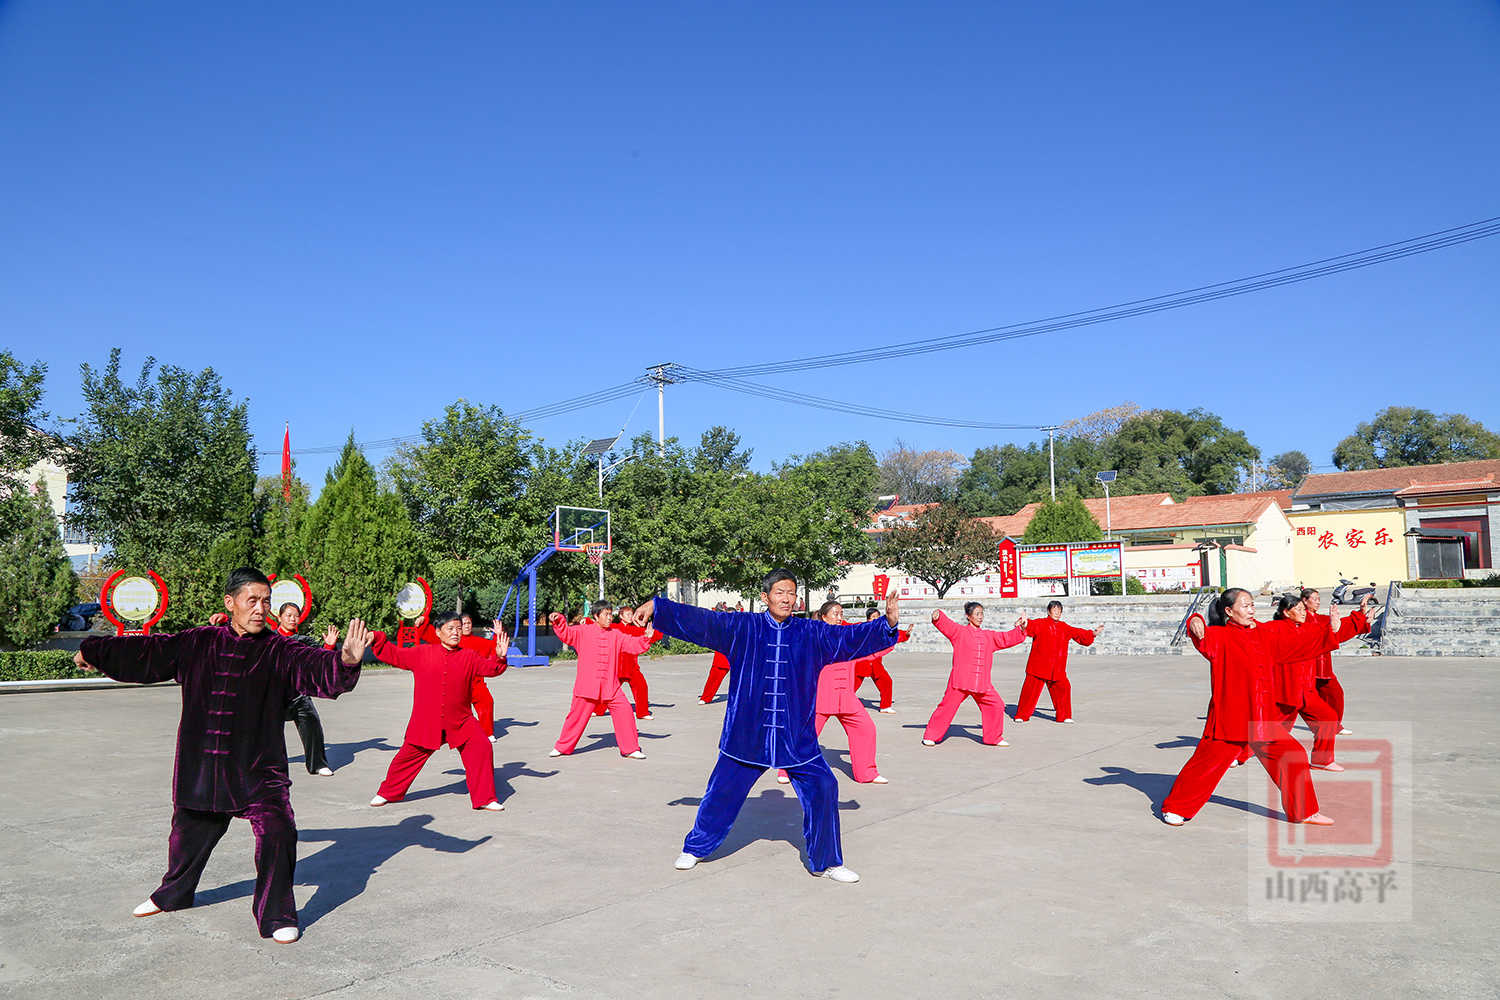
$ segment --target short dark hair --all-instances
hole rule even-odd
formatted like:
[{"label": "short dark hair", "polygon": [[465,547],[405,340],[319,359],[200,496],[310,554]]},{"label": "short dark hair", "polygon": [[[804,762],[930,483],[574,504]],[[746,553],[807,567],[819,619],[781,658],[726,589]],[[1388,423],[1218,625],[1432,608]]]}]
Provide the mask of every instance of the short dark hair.
[{"label": "short dark hair", "polygon": [[875,607],[868,607],[866,613],[867,615],[866,620],[868,621],[881,614],[880,610]]},{"label": "short dark hair", "polygon": [[774,585],[784,580],[790,580],[796,588],[798,584],[796,576],[790,570],[783,568],[778,568],[772,570],[763,580],[761,585],[762,593],[769,593]]},{"label": "short dark hair", "polygon": [[1297,593],[1285,593],[1278,598],[1276,610],[1273,615],[1273,620],[1282,620],[1287,618],[1287,612],[1296,606],[1302,604],[1303,598]]},{"label": "short dark hair", "polygon": [[837,601],[826,601],[819,607],[818,618],[825,618],[834,607],[842,608],[841,602]]},{"label": "short dark hair", "polygon": [[1053,607],[1057,607],[1060,611],[1063,607],[1063,603],[1057,600],[1053,600],[1048,602],[1046,609],[1049,614]]},{"label": "short dark hair", "polygon": [[615,609],[613,603],[606,600],[597,600],[592,603],[591,612],[596,618],[602,611]]},{"label": "short dark hair", "polygon": [[1315,588],[1311,588],[1305,587],[1300,590],[1300,598],[1305,601],[1312,596],[1321,593]]},{"label": "short dark hair", "polygon": [[430,620],[430,626],[435,630],[452,621],[460,619],[461,616],[459,612],[449,610],[435,613]]},{"label": "short dark hair", "polygon": [[975,601],[969,601],[964,604],[964,613],[966,617],[970,616],[975,609],[982,609],[983,607],[982,603]]},{"label": "short dark hair", "polygon": [[260,584],[270,588],[270,582],[267,576],[259,570],[252,567],[240,567],[229,573],[226,579],[224,592],[226,596],[233,596],[246,586],[253,584]]},{"label": "short dark hair", "polygon": [[288,601],[283,603],[277,611],[278,616],[284,612],[289,607],[293,608],[300,614],[301,610],[301,606],[292,601]]}]

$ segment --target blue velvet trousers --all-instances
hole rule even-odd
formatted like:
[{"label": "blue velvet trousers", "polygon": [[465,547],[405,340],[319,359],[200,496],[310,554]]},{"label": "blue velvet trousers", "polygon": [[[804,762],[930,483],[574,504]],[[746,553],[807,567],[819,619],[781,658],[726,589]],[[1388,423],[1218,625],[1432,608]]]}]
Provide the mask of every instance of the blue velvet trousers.
[{"label": "blue velvet trousers", "polygon": [[[837,799],[838,791],[837,779],[824,758],[820,755],[809,762],[785,769],[803,809],[803,831],[812,872],[819,872],[843,864]],[[685,839],[683,851],[700,858],[710,856],[725,840],[750,790],[767,768],[762,765],[744,763],[721,753],[700,803],[693,828]]]}]

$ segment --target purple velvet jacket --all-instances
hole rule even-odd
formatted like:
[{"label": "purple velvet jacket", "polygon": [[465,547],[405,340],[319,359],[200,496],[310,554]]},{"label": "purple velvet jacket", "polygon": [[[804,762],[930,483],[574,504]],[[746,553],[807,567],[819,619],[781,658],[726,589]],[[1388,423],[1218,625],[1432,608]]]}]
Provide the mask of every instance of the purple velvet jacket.
[{"label": "purple velvet jacket", "polygon": [[85,639],[80,650],[88,663],[115,680],[151,684],[175,679],[182,688],[182,712],[178,735],[172,800],[178,807],[215,812],[237,812],[256,802],[284,795],[290,784],[284,735],[285,705],[298,694],[331,699],[356,687],[361,667],[344,665],[339,651],[313,648],[268,629],[258,635],[239,637],[228,626],[205,626],[170,635]]}]

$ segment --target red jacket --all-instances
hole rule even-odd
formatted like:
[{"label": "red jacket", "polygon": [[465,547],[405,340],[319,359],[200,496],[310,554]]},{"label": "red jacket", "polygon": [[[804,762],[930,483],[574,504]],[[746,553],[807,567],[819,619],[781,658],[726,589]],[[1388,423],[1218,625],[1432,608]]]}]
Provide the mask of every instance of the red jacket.
[{"label": "red jacket", "polygon": [[1092,645],[1096,635],[1093,631],[1076,628],[1049,617],[1030,619],[1024,632],[1033,639],[1026,667],[1026,674],[1050,681],[1065,679],[1069,642],[1074,641],[1084,646]]},{"label": "red jacket", "polygon": [[1332,632],[1330,617],[1325,615],[1310,615],[1299,630],[1311,630],[1325,637],[1324,651],[1315,657],[1275,664],[1274,698],[1279,704],[1294,708],[1302,705],[1305,695],[1314,690],[1320,664],[1326,661],[1330,665],[1329,676],[1331,677],[1331,651],[1369,628],[1358,628],[1350,624],[1350,617],[1343,620],[1337,633]]},{"label": "red jacket", "polygon": [[[1331,659],[1331,652],[1324,652],[1313,663],[1313,676],[1315,680],[1328,680],[1334,678]],[[1321,613],[1309,616],[1309,622],[1317,619],[1325,630],[1332,634],[1332,621],[1330,615]]]},{"label": "red jacket", "polygon": [[1247,627],[1235,624],[1206,627],[1202,640],[1193,636],[1194,646],[1211,663],[1211,699],[1202,738],[1241,743],[1271,739],[1280,734],[1273,721],[1280,713],[1275,707],[1275,672],[1277,663],[1311,659],[1345,639],[1369,630],[1364,615],[1357,612],[1346,620],[1338,636],[1329,636],[1315,628],[1300,628],[1291,620],[1276,620]]},{"label": "red jacket", "polygon": [[470,736],[461,735],[466,723],[474,723],[476,734],[478,725],[472,713],[471,687],[477,678],[501,675],[507,668],[507,662],[492,655],[485,656],[466,648],[449,650],[441,645],[425,644],[404,648],[389,640],[384,632],[376,631],[372,651],[379,660],[414,673],[413,707],[404,741],[424,749],[438,749],[445,741],[451,746],[461,746]]},{"label": "red jacket", "polygon": [[551,619],[552,629],[559,640],[575,649],[578,655],[577,672],[572,695],[595,700],[611,700],[620,688],[619,668],[622,651],[637,656],[649,647],[650,641],[644,636],[631,636],[619,631],[602,627],[591,621],[576,625],[569,625],[561,614],[554,614]]},{"label": "red jacket", "polygon": [[[629,652],[622,649],[620,655],[619,674],[626,677],[639,672],[638,654]],[[609,628],[632,637],[640,637],[646,634],[645,629],[639,626],[615,622]],[[648,643],[648,647],[664,638],[662,633],[653,631]]]},{"label": "red jacket", "polygon": [[991,676],[994,652],[1024,642],[1027,633],[1019,627],[1003,632],[979,628],[969,624],[958,625],[940,611],[935,626],[953,644],[952,667],[948,684],[950,688],[968,692],[993,692],[994,688]]}]

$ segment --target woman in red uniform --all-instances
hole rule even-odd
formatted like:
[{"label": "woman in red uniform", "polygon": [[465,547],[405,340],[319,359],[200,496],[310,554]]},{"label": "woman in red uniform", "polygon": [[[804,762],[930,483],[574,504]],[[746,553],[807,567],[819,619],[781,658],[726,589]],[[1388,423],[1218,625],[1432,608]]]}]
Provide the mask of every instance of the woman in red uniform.
[{"label": "woman in red uniform", "polygon": [[1085,646],[1093,645],[1096,632],[1070,626],[1062,620],[1063,604],[1055,600],[1047,603],[1047,617],[1028,620],[1025,633],[1033,640],[1026,667],[1026,675],[1016,708],[1015,721],[1022,724],[1029,721],[1045,684],[1052,701],[1056,722],[1072,724],[1071,686],[1066,674],[1069,641]]},{"label": "woman in red uniform", "polygon": [[[862,659],[855,663],[856,688],[861,685],[865,679],[874,679],[880,697],[879,712],[892,715],[895,711],[893,704],[893,684],[891,676],[883,663],[884,656],[894,651],[894,646],[873,656]],[[910,639],[910,630],[900,629],[898,633],[897,643],[904,643]],[[867,610],[867,622],[883,614],[879,609],[873,607]]]},{"label": "woman in red uniform", "polygon": [[[1345,700],[1344,690],[1333,672],[1331,654],[1326,652],[1318,658],[1314,668],[1314,688],[1316,693],[1334,712],[1339,724],[1338,735],[1349,735],[1350,731],[1343,727]],[[1333,630],[1331,616],[1320,613],[1320,593],[1316,589],[1306,588],[1301,592],[1310,620],[1317,619],[1330,634]]]},{"label": "woman in red uniform", "polygon": [[[621,683],[630,685],[636,716],[639,721],[650,721],[655,718],[650,709],[649,686],[640,668],[638,655],[621,649],[619,663],[619,676]],[[633,637],[646,636],[646,630],[634,621],[634,605],[622,602],[617,619],[609,628]],[[649,644],[654,644],[664,638],[663,634],[652,631]],[[608,712],[608,705],[600,705],[594,714],[602,716]]]},{"label": "woman in red uniform", "polygon": [[1278,661],[1310,659],[1347,638],[1369,629],[1362,609],[1349,617],[1337,636],[1329,637],[1288,620],[1257,623],[1252,595],[1242,588],[1229,588],[1210,607],[1208,624],[1195,613],[1187,627],[1196,648],[1210,662],[1212,694],[1202,738],[1161,805],[1162,817],[1167,825],[1179,826],[1191,819],[1208,799],[1227,769],[1246,745],[1259,759],[1281,791],[1284,812],[1290,822],[1330,826],[1334,820],[1319,813],[1306,753],[1278,721],[1280,714],[1274,705],[1274,666]]},{"label": "woman in red uniform", "polygon": [[[483,676],[475,676],[472,683],[471,698],[474,713],[484,734],[490,743],[498,742],[493,733],[494,711],[494,701]],[[483,656],[493,652],[495,642],[474,634],[474,620],[470,614],[462,612],[459,616],[460,632],[459,640],[461,647],[473,650]],[[420,643],[441,644],[436,631],[429,623],[417,636]]]}]

